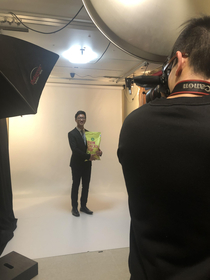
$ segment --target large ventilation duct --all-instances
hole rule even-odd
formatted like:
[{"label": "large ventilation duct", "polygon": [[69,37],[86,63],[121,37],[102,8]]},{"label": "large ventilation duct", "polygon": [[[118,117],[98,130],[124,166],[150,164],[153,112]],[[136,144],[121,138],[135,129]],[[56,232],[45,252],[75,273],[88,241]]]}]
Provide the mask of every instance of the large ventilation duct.
[{"label": "large ventilation duct", "polygon": [[210,6],[206,0],[138,0],[108,0],[104,1],[94,0],[82,0],[86,9],[92,20],[100,31],[115,45],[128,53],[134,56],[151,62],[162,63],[170,53],[172,46],[180,31],[180,25],[191,17],[198,16],[202,14],[210,14]]}]

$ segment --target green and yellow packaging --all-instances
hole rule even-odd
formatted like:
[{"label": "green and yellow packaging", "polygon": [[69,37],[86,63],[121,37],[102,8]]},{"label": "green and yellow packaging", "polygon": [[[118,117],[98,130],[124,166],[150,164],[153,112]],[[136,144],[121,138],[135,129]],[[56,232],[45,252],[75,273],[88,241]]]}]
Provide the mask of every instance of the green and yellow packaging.
[{"label": "green and yellow packaging", "polygon": [[[87,142],[87,153],[90,154],[95,154],[99,149],[101,138],[101,133],[99,132],[91,132],[87,131],[86,133],[85,131],[85,134]],[[96,159],[99,160],[100,160],[100,156],[96,156]]]}]

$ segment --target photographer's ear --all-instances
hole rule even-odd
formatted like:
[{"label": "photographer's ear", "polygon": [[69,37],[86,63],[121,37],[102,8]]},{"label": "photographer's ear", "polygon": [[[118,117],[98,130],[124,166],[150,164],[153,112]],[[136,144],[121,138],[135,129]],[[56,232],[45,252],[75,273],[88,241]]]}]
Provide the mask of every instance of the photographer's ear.
[{"label": "photographer's ear", "polygon": [[183,57],[181,52],[179,51],[176,52],[178,63],[177,61],[177,65],[174,67],[177,67],[176,70],[175,74],[178,78],[181,74],[184,66],[185,66],[186,58]]}]

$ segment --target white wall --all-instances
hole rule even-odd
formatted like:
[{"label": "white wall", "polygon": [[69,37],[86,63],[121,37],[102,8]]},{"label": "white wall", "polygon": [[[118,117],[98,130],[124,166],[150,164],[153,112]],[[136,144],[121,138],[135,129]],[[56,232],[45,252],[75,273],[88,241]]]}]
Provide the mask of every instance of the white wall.
[{"label": "white wall", "polygon": [[132,111],[136,109],[140,106],[139,101],[139,87],[134,84],[131,88],[131,93],[133,94],[130,94],[128,88],[125,88],[123,91],[123,96],[122,100],[123,106],[122,118],[123,122],[124,120]]},{"label": "white wall", "polygon": [[90,131],[101,131],[101,149],[103,152],[102,160],[93,162],[91,185],[90,184],[91,192],[112,192],[125,191],[125,186],[121,168],[116,155],[120,130],[122,123],[122,88],[67,85],[46,84],[41,97],[37,114],[20,117],[14,117],[9,119],[9,132],[10,158],[13,194],[19,196],[49,196],[69,194],[72,182],[69,164],[71,152],[67,136],[68,132],[73,129],[76,125],[74,118],[75,114],[78,110],[84,110],[87,114],[87,119],[85,127]]}]

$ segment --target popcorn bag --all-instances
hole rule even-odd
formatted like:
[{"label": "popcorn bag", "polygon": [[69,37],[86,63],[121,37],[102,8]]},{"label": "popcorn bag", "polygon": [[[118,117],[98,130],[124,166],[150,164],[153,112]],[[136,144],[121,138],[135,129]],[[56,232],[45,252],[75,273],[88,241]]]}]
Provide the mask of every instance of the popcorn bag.
[{"label": "popcorn bag", "polygon": [[[87,131],[89,132],[85,132],[85,134],[87,142],[87,153],[90,154],[95,154],[97,150],[98,151],[101,139],[101,133],[99,132],[91,132]],[[99,160],[100,160],[100,156],[96,156],[96,159]]]}]

